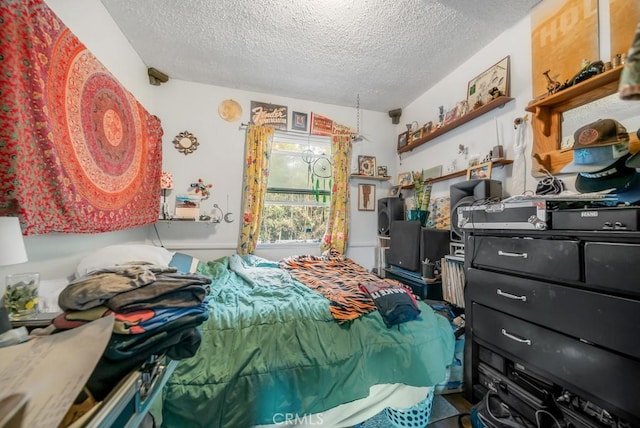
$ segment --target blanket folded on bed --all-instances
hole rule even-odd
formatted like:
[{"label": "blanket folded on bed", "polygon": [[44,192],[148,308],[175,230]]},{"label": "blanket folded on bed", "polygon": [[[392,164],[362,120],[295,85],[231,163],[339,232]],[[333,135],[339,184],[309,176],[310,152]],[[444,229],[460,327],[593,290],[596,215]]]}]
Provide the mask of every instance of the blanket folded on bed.
[{"label": "blanket folded on bed", "polygon": [[[306,255],[286,258],[281,261],[282,268],[287,269],[293,277],[313,290],[319,293],[330,301],[330,308],[332,316],[340,323],[350,321],[376,310],[376,305],[369,295],[361,289],[360,285],[370,282],[381,282],[380,278],[352,260],[335,251],[330,251],[327,255],[319,256]],[[399,282],[392,280],[388,282],[401,287]]]}]

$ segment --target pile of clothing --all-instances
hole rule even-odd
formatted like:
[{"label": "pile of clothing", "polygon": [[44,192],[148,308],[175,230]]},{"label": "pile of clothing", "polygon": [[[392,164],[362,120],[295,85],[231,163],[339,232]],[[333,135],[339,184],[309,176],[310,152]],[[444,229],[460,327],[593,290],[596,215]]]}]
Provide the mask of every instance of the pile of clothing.
[{"label": "pile of clothing", "polygon": [[102,400],[124,376],[154,355],[164,355],[175,360],[192,357],[200,346],[201,335],[197,327],[208,318],[205,299],[209,290],[210,279],[201,275],[178,273],[174,267],[162,267],[146,264],[131,264],[96,270],[81,277],[68,285],[59,296],[59,306],[64,312],[54,319],[52,323],[57,330],[66,330],[78,327],[99,318],[113,314],[115,319],[113,333],[105,351],[86,385],[95,400]]}]

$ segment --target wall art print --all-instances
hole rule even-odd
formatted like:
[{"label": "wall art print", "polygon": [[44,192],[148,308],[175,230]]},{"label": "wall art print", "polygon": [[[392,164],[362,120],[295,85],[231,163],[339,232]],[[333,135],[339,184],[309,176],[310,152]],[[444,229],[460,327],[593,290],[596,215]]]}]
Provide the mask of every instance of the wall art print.
[{"label": "wall art print", "polygon": [[255,101],[251,101],[251,120],[254,125],[258,126],[267,125],[277,129],[287,130],[288,124],[288,107],[285,106]]},{"label": "wall art print", "polygon": [[0,50],[3,54],[3,70],[12,70],[12,74],[0,73],[0,90],[5,108],[0,111],[0,140],[4,146],[0,152],[0,216],[18,215],[26,235],[56,232],[79,233],[94,233],[121,230],[152,223],[157,220],[160,208],[161,143],[162,129],[158,118],[148,113],[132,94],[128,92],[62,22],[42,0],[4,2],[0,8],[3,30],[0,36]]}]

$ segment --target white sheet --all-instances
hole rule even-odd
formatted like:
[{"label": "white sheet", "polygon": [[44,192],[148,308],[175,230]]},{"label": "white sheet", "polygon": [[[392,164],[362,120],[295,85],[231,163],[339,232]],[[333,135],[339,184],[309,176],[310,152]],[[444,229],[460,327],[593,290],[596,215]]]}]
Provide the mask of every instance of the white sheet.
[{"label": "white sheet", "polygon": [[367,397],[337,406],[324,412],[310,415],[280,414],[274,415],[274,424],[256,426],[255,428],[309,427],[323,426],[328,427],[350,427],[360,423],[374,416],[387,407],[391,407],[399,409],[405,409],[411,407],[425,398],[433,387],[415,387],[402,384],[382,384],[371,387]]}]

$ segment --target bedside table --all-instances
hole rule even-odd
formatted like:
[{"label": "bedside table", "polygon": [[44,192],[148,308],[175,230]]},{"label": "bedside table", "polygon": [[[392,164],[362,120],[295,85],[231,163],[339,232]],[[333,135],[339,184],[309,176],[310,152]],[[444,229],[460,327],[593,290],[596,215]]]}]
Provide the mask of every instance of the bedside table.
[{"label": "bedside table", "polygon": [[36,313],[31,316],[18,320],[10,320],[11,328],[16,328],[24,326],[30,331],[36,328],[45,328],[50,325],[53,319],[62,312],[50,312],[48,313]]}]

